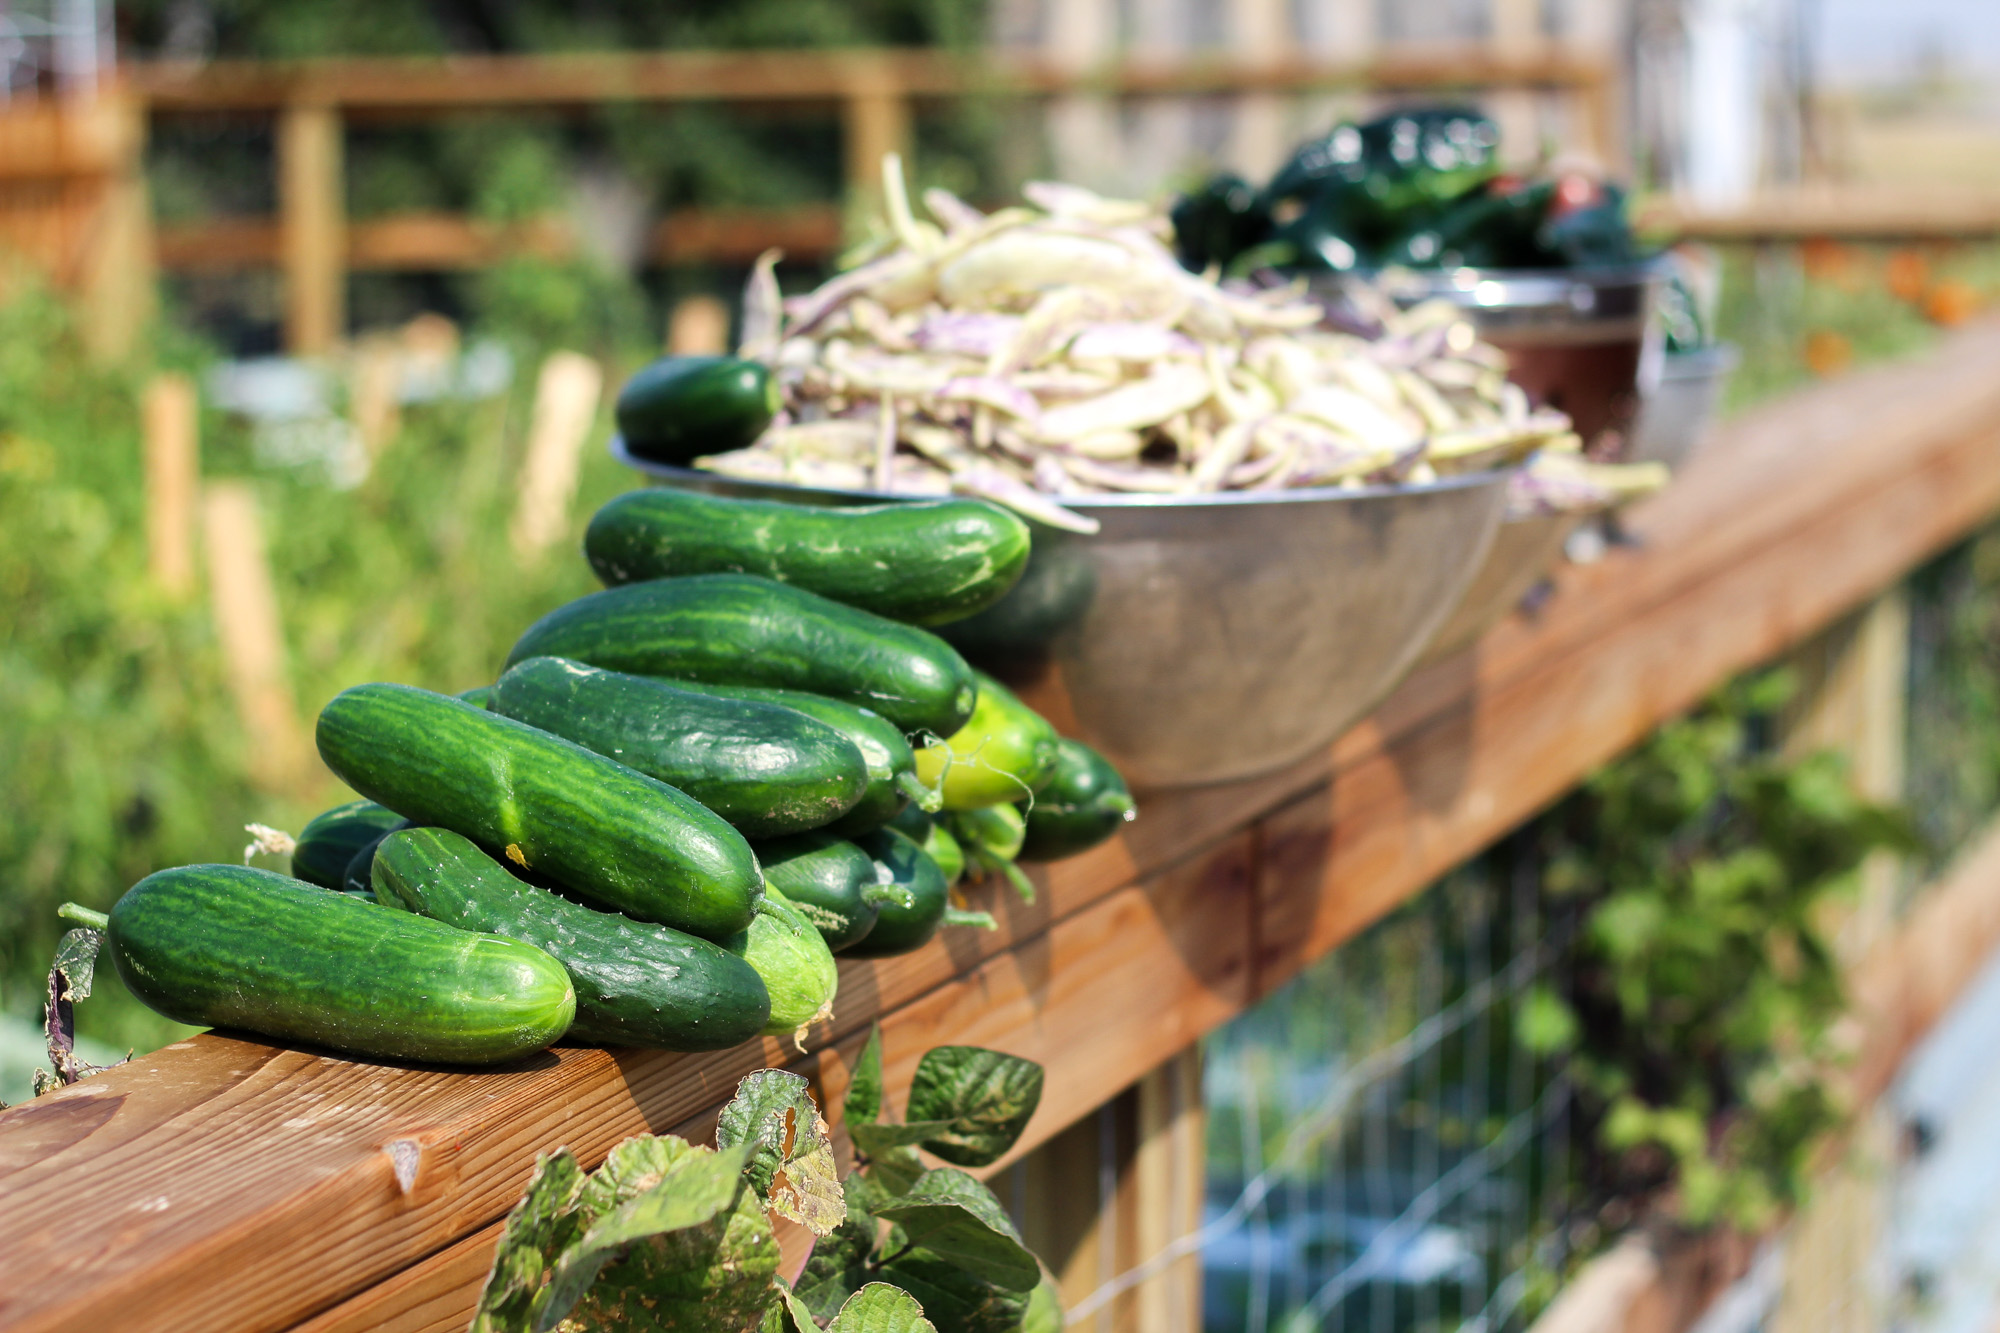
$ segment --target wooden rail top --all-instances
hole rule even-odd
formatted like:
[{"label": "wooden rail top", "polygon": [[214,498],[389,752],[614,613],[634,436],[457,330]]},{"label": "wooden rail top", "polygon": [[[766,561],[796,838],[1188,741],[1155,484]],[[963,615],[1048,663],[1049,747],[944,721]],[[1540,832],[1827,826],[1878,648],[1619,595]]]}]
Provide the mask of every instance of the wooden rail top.
[{"label": "wooden rail top", "polygon": [[1131,96],[1181,95],[1247,91],[1302,92],[1358,87],[1414,90],[1494,87],[1589,88],[1607,82],[1607,64],[1559,49],[1510,53],[1474,46],[1386,54],[1355,62],[1181,58],[1086,67],[989,52],[964,55],[933,49],[683,51],[532,55],[344,58],[289,62],[138,63],[123,70],[132,90],[159,111],[271,110],[299,102],[371,111],[578,105],[631,101],[831,102],[860,94],[936,98],[981,91],[1037,96],[1090,91]]},{"label": "wooden rail top", "polygon": [[997,933],[956,932],[908,957],[843,965],[837,1020],[815,1029],[805,1057],[775,1042],[706,1055],[564,1049],[481,1074],[358,1061],[207,1034],[0,1115],[0,1329],[343,1329],[464,1327],[502,1217],[540,1153],[567,1144],[589,1165],[632,1132],[681,1128],[700,1134],[744,1072],[786,1062],[836,1096],[868,1025],[882,1022],[892,1099],[901,1099],[918,1055],[939,1042],[971,1042],[1018,1052],[1048,1065],[1047,1094],[1023,1147],[1046,1139],[1472,854],[1732,673],[1766,659],[1860,603],[2000,509],[2000,322],[1962,330],[1926,358],[1821,385],[1732,422],[1679,482],[1630,516],[1640,542],[1590,567],[1567,567],[1537,618],[1508,621],[1473,650],[1417,676],[1331,751],[1265,780],[1145,797],[1128,837],[1044,874],[1034,906],[996,895]]}]

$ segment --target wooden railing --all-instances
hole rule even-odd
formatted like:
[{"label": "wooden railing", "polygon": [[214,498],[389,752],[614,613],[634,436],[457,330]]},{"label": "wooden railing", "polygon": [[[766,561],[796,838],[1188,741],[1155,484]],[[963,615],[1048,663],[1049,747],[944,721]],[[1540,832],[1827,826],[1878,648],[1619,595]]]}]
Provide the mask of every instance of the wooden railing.
[{"label": "wooden railing", "polygon": [[567,1144],[588,1164],[635,1131],[675,1129],[701,1136],[740,1075],[767,1062],[796,1068],[836,1104],[865,1031],[882,1024],[891,1090],[903,1090],[922,1051],[947,1041],[991,1045],[1045,1062],[1048,1090],[1021,1148],[1044,1142],[1486,845],[1723,679],[1814,633],[2000,509],[2000,323],[1958,333],[1929,358],[1823,385],[1730,423],[1682,479],[1630,517],[1639,542],[1592,566],[1565,568],[1537,617],[1506,622],[1469,653],[1423,672],[1330,750],[1266,779],[1142,797],[1141,817],[1119,841],[1042,874],[1035,904],[997,900],[998,932],[960,932],[903,958],[843,964],[838,1018],[814,1029],[804,1056],[775,1041],[705,1055],[561,1048],[512,1068],[479,1074],[362,1062],[207,1034],[0,1115],[0,1328],[112,1328],[141,1311],[148,1327],[285,1329],[442,1329],[464,1325],[502,1217],[539,1152]]},{"label": "wooden railing", "polygon": [[[1615,140],[1610,67],[1558,51],[1509,52],[1476,47],[1379,56],[1354,63],[1220,59],[1120,63],[1092,69],[989,52],[969,57],[932,50],[683,52],[420,58],[136,66],[128,71],[128,85],[152,116],[228,113],[276,116],[280,215],[171,227],[160,236],[159,257],[168,269],[213,270],[279,267],[284,274],[287,345],[297,353],[323,352],[344,332],[344,277],[349,270],[449,270],[480,266],[510,252],[566,253],[574,242],[559,219],[512,231],[485,227],[463,217],[418,215],[349,222],[343,214],[342,126],[528,107],[558,111],[621,103],[712,103],[838,115],[842,124],[846,199],[867,199],[879,186],[883,154],[910,149],[913,108],[919,104],[981,96],[1019,100],[1074,96],[1141,98],[1375,90],[1385,92],[1503,89],[1556,92],[1580,101],[1587,148]],[[825,258],[840,244],[842,199],[784,214],[679,213],[663,219],[648,240],[654,262],[746,262],[772,244],[805,261]]]}]

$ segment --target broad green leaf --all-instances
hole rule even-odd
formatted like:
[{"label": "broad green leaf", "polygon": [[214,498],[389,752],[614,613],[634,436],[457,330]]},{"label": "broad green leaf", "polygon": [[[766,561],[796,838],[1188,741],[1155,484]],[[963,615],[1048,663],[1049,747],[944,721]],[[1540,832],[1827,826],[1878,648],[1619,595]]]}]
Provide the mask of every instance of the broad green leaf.
[{"label": "broad green leaf", "polygon": [[996,1196],[975,1178],[949,1167],[927,1172],[907,1193],[877,1209],[877,1215],[900,1226],[910,1242],[959,1267],[970,1275],[1011,1291],[1031,1291],[1041,1279],[1039,1264],[1024,1247]]},{"label": "broad green leaf", "polygon": [[717,1130],[718,1149],[744,1145],[750,1150],[745,1176],[774,1212],[801,1223],[822,1237],[843,1221],[845,1210],[827,1125],[819,1115],[805,1078],[785,1071],[764,1068],[746,1076],[720,1118]]},{"label": "broad green leaf", "polygon": [[794,1292],[780,1283],[778,1287],[780,1300],[774,1308],[780,1315],[779,1333],[821,1333],[813,1314]]},{"label": "broad green leaf", "polygon": [[756,1333],[776,1298],[779,1251],[768,1214],[750,1189],[742,1187],[729,1210],[700,1225],[642,1239],[627,1247],[622,1257],[607,1266],[561,1327],[565,1330],[644,1331],[648,1333]]},{"label": "broad green leaf", "polygon": [[947,1259],[922,1249],[914,1249],[882,1266],[881,1279],[905,1290],[916,1298],[938,1333],[1018,1333],[1028,1305],[1027,1293],[1007,1290],[977,1278]]},{"label": "broad green leaf", "polygon": [[614,1147],[602,1165],[588,1177],[583,1189],[582,1203],[593,1221],[659,1184],[667,1173],[697,1151],[695,1146],[675,1135],[637,1135],[623,1141]]},{"label": "broad green leaf", "polygon": [[883,1111],[883,1087],[882,1042],[880,1026],[876,1024],[872,1029],[855,1065],[843,1106],[843,1120],[851,1133],[856,1124],[871,1124],[879,1120]]},{"label": "broad green leaf", "polygon": [[919,1302],[907,1292],[884,1282],[874,1282],[863,1287],[845,1302],[828,1328],[827,1333],[936,1333],[935,1326],[926,1318]]},{"label": "broad green leaf", "polygon": [[[597,1220],[560,1258],[536,1308],[535,1333],[545,1333],[565,1318],[598,1278],[603,1269],[637,1241],[700,1226],[733,1206],[746,1181],[741,1178],[748,1151],[746,1147],[716,1152],[683,1144],[677,1159],[655,1183],[628,1198]],[[651,1145],[670,1145],[678,1140],[654,1139]],[[623,1166],[630,1166],[640,1155],[636,1153]]]},{"label": "broad green leaf", "polygon": [[508,1216],[472,1326],[473,1333],[525,1333],[531,1326],[534,1302],[559,1254],[572,1243],[588,1219],[577,1207],[585,1175],[567,1147],[539,1159],[523,1197]]},{"label": "broad green leaf", "polygon": [[1045,1273],[1040,1282],[1028,1297],[1026,1309],[1020,1328],[1020,1333],[1064,1333],[1066,1322],[1059,1291],[1053,1279]]},{"label": "broad green leaf", "polygon": [[998,1160],[1017,1141],[1039,1103],[1043,1086],[1043,1067],[1032,1061],[975,1046],[944,1046],[925,1053],[914,1076],[907,1106],[908,1121],[950,1121],[950,1130],[923,1141],[922,1146],[940,1158],[961,1166],[983,1166]]},{"label": "broad green leaf", "polygon": [[[866,1172],[861,1177],[871,1188],[871,1199],[877,1200],[897,1197],[907,1192],[925,1173],[927,1169],[914,1150],[906,1147],[897,1147],[870,1158]],[[876,1203],[870,1202],[868,1206],[875,1207]]]},{"label": "broad green leaf", "polygon": [[831,1316],[852,1293],[868,1281],[867,1260],[876,1243],[877,1225],[874,1218],[857,1204],[854,1177],[849,1180],[847,1217],[831,1234],[817,1241],[796,1286],[796,1296],[814,1316]]},{"label": "broad green leaf", "polygon": [[871,1158],[885,1154],[896,1148],[915,1146],[953,1131],[956,1122],[945,1120],[929,1120],[898,1124],[889,1122],[849,1125],[849,1133],[856,1147]]}]

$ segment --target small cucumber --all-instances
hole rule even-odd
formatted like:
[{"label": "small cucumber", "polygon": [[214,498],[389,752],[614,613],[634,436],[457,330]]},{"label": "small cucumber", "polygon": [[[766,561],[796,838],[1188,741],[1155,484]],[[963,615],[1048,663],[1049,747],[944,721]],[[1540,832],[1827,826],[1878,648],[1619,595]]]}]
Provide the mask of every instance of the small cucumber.
[{"label": "small cucumber", "polygon": [[1025,820],[1020,809],[1013,806],[997,805],[970,810],[948,812],[944,820],[963,850],[966,864],[976,881],[983,881],[989,874],[997,874],[1006,879],[1023,901],[1034,902],[1035,886],[1014,862],[1021,852],[1025,836]]},{"label": "small cucumber", "polygon": [[947,883],[940,868],[916,843],[895,829],[883,828],[857,839],[857,844],[876,863],[878,882],[906,890],[909,896],[904,902],[881,902],[874,928],[856,944],[845,950],[843,957],[874,958],[908,953],[928,942],[945,919],[950,903]]},{"label": "small cucumber", "polygon": [[1121,775],[1107,759],[1080,741],[1061,739],[1054,773],[1030,804],[1023,805],[1025,830],[1019,858],[1045,863],[1073,856],[1111,838],[1122,824],[1135,818],[1135,803]]},{"label": "small cucumber", "polygon": [[744,838],[718,816],[674,788],[556,736],[443,695],[399,685],[368,684],[344,690],[322,710],[317,727],[318,749],[330,768],[353,788],[423,825],[450,828],[506,859],[612,908],[711,939],[724,939],[747,926],[762,885],[754,857]]},{"label": "small cucumber", "polygon": [[372,867],[374,858],[381,844],[392,832],[410,827],[409,821],[399,818],[395,822],[357,850],[346,866],[339,886],[340,891],[362,896],[372,897]]},{"label": "small cucumber", "polygon": [[824,507],[716,496],[669,487],[633,491],[610,501],[593,516],[584,538],[585,555],[606,586],[667,577],[723,572],[762,575],[895,620],[932,625],[963,619],[996,602],[1014,586],[1026,564],[1031,543],[1028,525],[1006,510],[983,500],[952,498],[855,507]]},{"label": "small cucumber", "polygon": [[901,832],[919,845],[939,867],[948,888],[957,885],[963,876],[965,868],[965,855],[957,841],[938,819],[911,805],[886,826]]},{"label": "small cucumber", "polygon": [[682,466],[699,456],[744,448],[765,431],[781,406],[777,382],[763,364],[730,356],[667,356],[642,367],[627,380],[616,401],[614,415],[619,432],[633,455]]},{"label": "small cucumber", "polygon": [[348,864],[363,847],[404,822],[401,816],[372,801],[359,800],[329,809],[310,820],[297,838],[291,862],[291,874],[296,878],[330,889],[341,889]]},{"label": "small cucumber", "polygon": [[475,707],[483,709],[490,708],[493,691],[492,686],[479,686],[459,692],[455,697]]},{"label": "small cucumber", "polygon": [[838,980],[837,966],[823,937],[801,910],[768,888],[749,926],[725,943],[727,949],[752,967],[762,979],[770,998],[769,1020],[764,1029],[765,1035],[802,1037],[803,1030],[812,1023],[831,1016]]},{"label": "small cucumber", "polygon": [[870,779],[862,754],[841,732],[795,710],[690,691],[658,679],[593,668],[559,658],[536,657],[509,668],[494,688],[492,710],[572,741],[674,787],[708,807],[749,837],[774,837],[824,826],[849,810],[865,795]]},{"label": "small cucumber", "polygon": [[943,809],[960,810],[1018,802],[1033,794],[1055,768],[1059,737],[1051,725],[999,682],[977,672],[978,701],[967,724],[945,741],[915,751],[917,777],[928,787],[941,788]]},{"label": "small cucumber", "polygon": [[615,670],[675,679],[800,689],[873,709],[909,734],[927,731],[943,736],[957,732],[973,709],[978,689],[963,658],[935,635],[766,579],[740,574],[710,574],[629,584],[588,595],[551,612],[529,628],[509,653],[508,666],[534,656],[557,656]]},{"label": "small cucumber", "polygon": [[875,865],[871,858],[851,841],[821,833],[807,833],[755,845],[768,891],[775,889],[817,928],[831,950],[837,952],[861,940],[875,924],[878,907],[874,890],[878,889]]},{"label": "small cucumber", "polygon": [[370,1057],[461,1064],[498,1064],[541,1049],[563,1035],[575,1016],[576,994],[561,964],[537,947],[493,934],[469,934],[426,918],[391,911],[272,872],[242,866],[200,865],[154,873],[128,891],[110,911],[107,941],[119,976],[142,1002],[179,1023],[233,1028]]},{"label": "small cucumber", "polygon": [[576,1018],[569,1035],[573,1041],[616,1046],[643,1046],[687,1052],[723,1049],[758,1036],[769,1018],[769,1000],[762,981],[749,965],[720,946],[676,930],[593,909],[516,878],[464,837],[444,829],[422,828],[395,832],[384,841],[373,860],[373,892],[379,901],[464,930],[504,936],[545,950],[565,967],[576,989]]},{"label": "small cucumber", "polygon": [[862,754],[869,782],[862,797],[848,812],[826,827],[827,831],[847,838],[882,826],[906,807],[912,797],[924,791],[915,774],[914,753],[900,730],[878,714],[866,708],[803,691],[674,681],[676,687],[701,693],[788,708],[838,729]]}]

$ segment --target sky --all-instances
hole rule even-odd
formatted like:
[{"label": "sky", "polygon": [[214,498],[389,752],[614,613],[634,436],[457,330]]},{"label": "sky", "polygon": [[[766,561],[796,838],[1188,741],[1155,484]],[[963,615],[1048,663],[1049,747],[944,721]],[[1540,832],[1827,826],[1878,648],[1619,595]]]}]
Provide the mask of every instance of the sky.
[{"label": "sky", "polygon": [[1948,68],[1963,75],[2000,80],[2000,0],[1803,0],[1809,14],[1817,10],[1819,69],[1821,80],[1833,85],[1878,82],[1908,74],[1921,66],[1927,53],[1944,53]]}]

